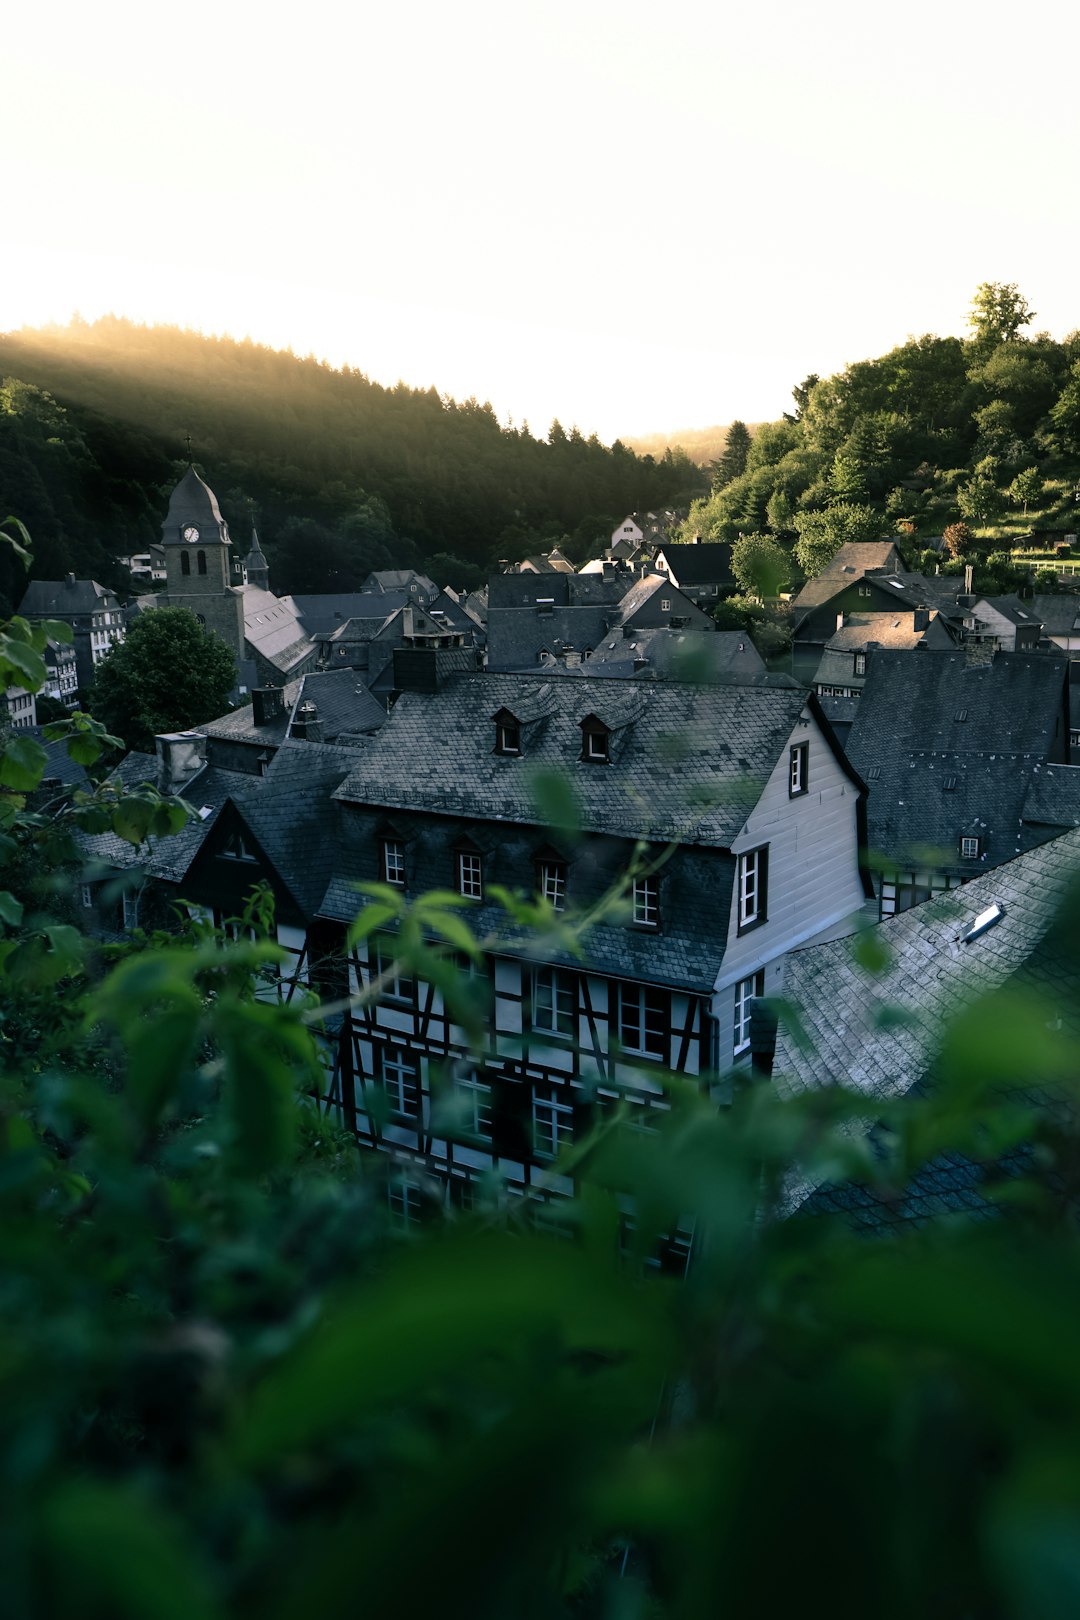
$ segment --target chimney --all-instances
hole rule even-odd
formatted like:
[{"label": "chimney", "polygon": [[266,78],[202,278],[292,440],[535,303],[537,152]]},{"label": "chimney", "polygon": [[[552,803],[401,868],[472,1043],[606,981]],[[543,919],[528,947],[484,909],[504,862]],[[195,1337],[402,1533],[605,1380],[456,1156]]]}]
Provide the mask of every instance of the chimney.
[{"label": "chimney", "polygon": [[76,582],[76,577],[73,571],[66,574],[66,583],[73,586]]},{"label": "chimney", "polygon": [[284,692],[280,689],[271,687],[252,688],[253,721],[256,727],[269,725],[285,716]]},{"label": "chimney", "polygon": [[311,699],[306,699],[299,706],[291,728],[291,735],[295,738],[305,739],[314,742],[321,742],[323,738],[323,730],[317,706]]},{"label": "chimney", "polygon": [[201,771],[206,762],[206,735],[192,731],[156,735],[155,744],[158,765],[157,786],[160,793],[171,796],[182,795],[185,788]]},{"label": "chimney", "polygon": [[964,572],[964,588],[965,594],[970,594],[973,590],[973,564],[966,564]]},{"label": "chimney", "polygon": [[916,632],[924,632],[928,627],[930,620],[930,616],[929,609],[923,605],[915,608],[913,615],[913,630]]},{"label": "chimney", "polygon": [[836,630],[839,631],[843,629],[845,620],[845,615],[843,610],[837,611],[836,622]]}]

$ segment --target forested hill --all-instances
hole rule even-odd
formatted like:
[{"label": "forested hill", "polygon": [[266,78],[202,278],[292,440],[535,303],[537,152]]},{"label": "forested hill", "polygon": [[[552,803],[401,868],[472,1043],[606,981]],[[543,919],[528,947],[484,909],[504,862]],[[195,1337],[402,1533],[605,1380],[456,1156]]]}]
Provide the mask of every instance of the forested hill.
[{"label": "forested hill", "polygon": [[[190,433],[192,457],[217,494],[241,546],[255,518],[280,590],[348,589],[372,567],[421,562],[450,582],[466,568],[479,576],[497,557],[521,557],[566,536],[583,559],[629,510],[687,503],[702,487],[699,470],[677,450],[654,459],[553,424],[546,439],[500,426],[490,406],[405,387],[383,388],[360,373],[253,344],[111,319],[0,335],[0,513],[22,516],[35,539],[37,575],[50,578],[70,568],[108,581],[114,554],[143,550],[158,537],[168,491],[187,458],[185,438]],[[0,585],[10,595],[19,582],[3,576]]]},{"label": "forested hill", "polygon": [[960,520],[985,549],[1030,530],[1080,531],[1080,332],[1058,341],[1043,333],[1026,334],[1036,315],[1015,284],[984,283],[976,291],[969,317],[970,338],[914,337],[879,358],[859,361],[831,378],[810,377],[793,390],[795,407],[781,422],[761,426],[752,436],[736,422],[714,473],[713,493],[692,509],[685,530],[714,540],[770,532],[778,541],[795,536],[812,547],[802,553],[803,566],[813,565],[845,539],[865,539],[884,534],[931,535]]}]

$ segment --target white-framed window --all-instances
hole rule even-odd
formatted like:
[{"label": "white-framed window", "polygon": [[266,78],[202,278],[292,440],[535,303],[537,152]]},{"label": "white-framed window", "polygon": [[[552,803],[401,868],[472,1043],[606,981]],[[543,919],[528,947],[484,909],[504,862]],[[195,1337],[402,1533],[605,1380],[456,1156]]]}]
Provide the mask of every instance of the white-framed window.
[{"label": "white-framed window", "polygon": [[566,904],[567,870],[565,862],[553,859],[544,859],[539,864],[539,893],[557,911],[562,911]]},{"label": "white-framed window", "polygon": [[959,887],[961,879],[957,876],[938,872],[909,872],[890,872],[882,878],[880,901],[880,914],[882,918],[903,912],[931,898],[935,895]]},{"label": "white-framed window", "polygon": [[637,877],[633,880],[632,899],[632,913],[634,925],[658,929],[660,921],[659,888],[659,876],[655,875]]},{"label": "white-framed window", "polygon": [[531,1022],[534,1030],[561,1036],[572,1036],[576,1033],[577,1013],[577,977],[572,972],[554,967],[540,966],[533,971],[531,1014]]},{"label": "white-framed window", "polygon": [[866,652],[856,652],[854,655],[854,675],[864,675],[866,672]]},{"label": "white-framed window", "polygon": [[415,982],[403,965],[395,960],[395,947],[392,939],[372,939],[369,946],[369,979],[373,980],[388,974],[386,982],[382,990],[382,997],[388,1001],[411,1004],[414,998]]},{"label": "white-framed window", "polygon": [[483,894],[482,859],[479,853],[461,850],[457,854],[458,892],[464,897],[480,900]]},{"label": "white-framed window", "polygon": [[383,881],[388,884],[400,887],[405,887],[405,861],[404,846],[400,841],[387,838],[382,841],[383,869]]},{"label": "white-framed window", "polygon": [[738,858],[737,880],[738,888],[738,927],[740,932],[765,922],[767,917],[767,887],[768,845],[743,853]]},{"label": "white-framed window", "polygon": [[228,838],[219,852],[222,858],[250,863],[257,863],[258,857],[246,842],[244,835],[241,831],[235,830]]},{"label": "white-framed window", "polygon": [[132,929],[138,927],[138,894],[136,890],[124,889],[122,896],[122,913],[124,929]]},{"label": "white-framed window", "polygon": [[422,1219],[422,1193],[419,1185],[402,1177],[395,1177],[387,1185],[387,1200],[392,1223],[403,1231],[419,1227]]},{"label": "white-framed window", "polygon": [[92,892],[90,886],[85,884],[81,886],[81,903],[84,908],[91,908],[92,904]]},{"label": "white-framed window", "polygon": [[804,742],[791,746],[789,757],[789,797],[795,797],[808,792],[808,762],[809,744]]},{"label": "white-framed window", "polygon": [[868,597],[872,596],[872,588],[868,585],[860,585],[858,588],[858,594],[862,597]]},{"label": "white-framed window", "polygon": [[515,718],[505,717],[496,722],[496,753],[504,755],[516,755],[521,753],[521,725]]},{"label": "white-framed window", "polygon": [[734,1027],[733,1053],[736,1057],[750,1049],[751,1004],[754,999],[764,994],[764,969],[739,982],[735,990]]},{"label": "white-framed window", "polygon": [[380,1083],[391,1116],[398,1118],[416,1119],[419,1114],[420,1079],[418,1062],[402,1049],[389,1047],[382,1049],[380,1063]]},{"label": "white-framed window", "polygon": [[670,612],[671,608],[671,598],[662,598],[660,605],[662,612]]},{"label": "white-framed window", "polygon": [[609,734],[607,727],[595,722],[583,724],[582,731],[582,759],[593,763],[607,763],[610,757]]},{"label": "white-framed window", "polygon": [[532,1105],[533,1143],[536,1158],[555,1159],[561,1150],[573,1141],[573,1106],[569,1093],[557,1086],[538,1086],[534,1089]]},{"label": "white-framed window", "polygon": [[455,1079],[454,1086],[458,1109],[458,1128],[470,1137],[485,1142],[491,1141],[493,1115],[492,1088],[473,1071]]},{"label": "white-framed window", "polygon": [[624,1052],[658,1058],[667,1058],[669,1047],[670,1002],[668,992],[651,986],[619,982],[617,988],[619,1041]]},{"label": "white-framed window", "polygon": [[970,835],[962,835],[960,842],[960,849],[961,857],[965,859],[974,859],[979,857],[980,853],[981,840],[978,836]]}]

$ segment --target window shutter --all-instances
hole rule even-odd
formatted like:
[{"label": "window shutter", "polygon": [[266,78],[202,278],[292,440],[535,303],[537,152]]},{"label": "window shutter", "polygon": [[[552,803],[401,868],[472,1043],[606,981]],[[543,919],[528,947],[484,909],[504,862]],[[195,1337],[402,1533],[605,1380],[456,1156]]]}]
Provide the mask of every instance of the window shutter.
[{"label": "window shutter", "polygon": [[759,887],[760,891],[759,912],[759,920],[763,922],[767,921],[768,913],[769,845],[761,847],[759,858]]}]

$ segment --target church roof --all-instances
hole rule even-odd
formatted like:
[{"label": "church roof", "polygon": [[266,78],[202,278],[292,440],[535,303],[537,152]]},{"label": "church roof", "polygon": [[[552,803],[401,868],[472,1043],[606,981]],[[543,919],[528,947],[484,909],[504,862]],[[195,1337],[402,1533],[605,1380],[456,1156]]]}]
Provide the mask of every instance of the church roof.
[{"label": "church roof", "polygon": [[222,543],[230,544],[227,526],[222,516],[215,494],[197,473],[193,465],[191,464],[171,493],[167,514],[162,527],[163,543],[180,544],[183,540],[182,529],[190,524],[199,529],[201,539],[208,540],[212,537]]},{"label": "church roof", "polygon": [[251,549],[246,560],[248,566],[256,565],[267,566],[267,560],[261,549],[257,531],[253,525]]}]

